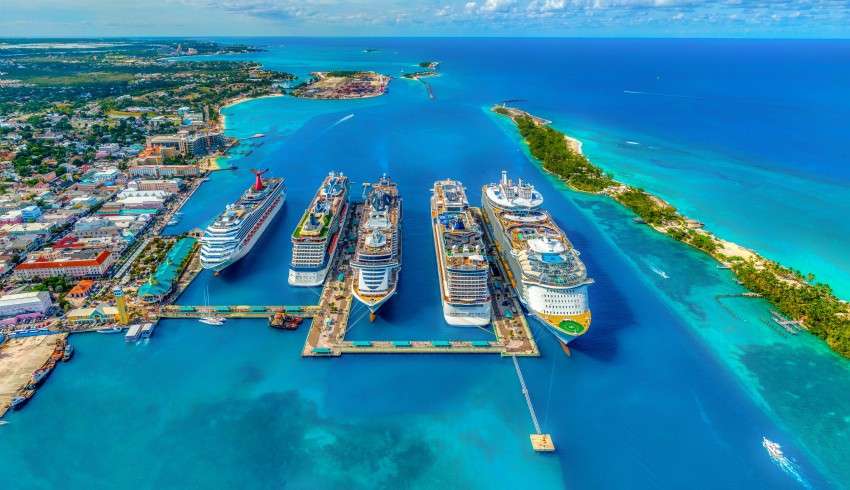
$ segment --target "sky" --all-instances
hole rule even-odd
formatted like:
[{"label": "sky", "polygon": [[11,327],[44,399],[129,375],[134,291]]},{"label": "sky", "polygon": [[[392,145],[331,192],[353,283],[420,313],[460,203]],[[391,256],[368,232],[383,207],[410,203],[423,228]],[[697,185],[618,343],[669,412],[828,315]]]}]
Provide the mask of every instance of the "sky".
[{"label": "sky", "polygon": [[850,38],[850,0],[408,0],[14,0],[0,0],[0,37],[187,36],[554,36],[577,37],[757,37]]}]

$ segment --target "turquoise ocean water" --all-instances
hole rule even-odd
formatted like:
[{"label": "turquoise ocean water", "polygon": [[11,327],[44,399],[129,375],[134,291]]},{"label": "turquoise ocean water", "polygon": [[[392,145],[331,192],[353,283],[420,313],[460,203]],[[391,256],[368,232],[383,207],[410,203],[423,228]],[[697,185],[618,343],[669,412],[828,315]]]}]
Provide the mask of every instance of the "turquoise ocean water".
[{"label": "turquoise ocean water", "polygon": [[[248,56],[272,68],[304,74],[321,69],[375,69],[394,76],[425,59],[442,60],[441,76],[430,80],[437,98],[430,101],[421,83],[395,79],[385,97],[362,101],[305,101],[284,97],[255,100],[225,109],[229,134],[242,137],[265,132],[265,138],[244,141],[227,160],[237,170],[216,172],[185,207],[183,219],[171,233],[205,225],[251,181],[250,168],[267,168],[288,180],[288,202],[250,255],[217,277],[202,273],[179,302],[201,304],[206,290],[214,304],[301,304],[315,302],[319,291],[286,286],[290,233],[326,171],[343,170],[359,183],[386,172],[398,182],[405,201],[405,260],[399,292],[371,325],[355,307],[351,338],[438,339],[492,336],[449,327],[442,322],[428,214],[429,189],[434,180],[450,176],[463,181],[474,204],[482,184],[496,180],[502,168],[539,186],[551,211],[579,249],[596,283],[590,291],[595,323],[566,359],[552,338],[536,326],[542,357],[520,361],[543,428],[552,434],[559,451],[549,455],[533,454],[527,441],[532,425],[510,360],[483,356],[361,356],[308,360],[298,356],[307,331],[277,332],[258,321],[232,321],[217,329],[186,321],[164,321],[149,344],[126,345],[120,337],[94,334],[71,338],[79,351],[71,364],[61,365],[25,411],[12,414],[0,429],[0,466],[6,488],[338,488],[845,488],[850,478],[850,367],[815,339],[784,334],[771,326],[768,306],[759,301],[733,297],[742,289],[707,257],[633,223],[629,214],[605,199],[574,193],[538,171],[509,123],[487,112],[491,103],[510,99],[584,140],[586,153],[621,179],[656,192],[723,235],[831,281],[840,293],[850,291],[842,246],[850,236],[846,219],[847,154],[838,135],[846,131],[847,99],[835,96],[847,75],[848,43],[691,41],[263,39],[268,51]],[[780,443],[791,464],[782,467],[762,448],[762,436]]]}]

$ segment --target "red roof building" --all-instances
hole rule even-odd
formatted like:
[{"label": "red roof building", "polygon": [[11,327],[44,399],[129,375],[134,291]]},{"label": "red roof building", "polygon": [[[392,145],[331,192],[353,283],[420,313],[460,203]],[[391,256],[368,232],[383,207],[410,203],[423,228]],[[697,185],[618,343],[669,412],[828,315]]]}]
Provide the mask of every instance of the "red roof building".
[{"label": "red roof building", "polygon": [[103,276],[117,258],[110,251],[99,249],[64,249],[60,250],[48,249],[31,256],[24,262],[18,265],[15,269],[14,276],[26,280],[58,276],[63,276],[75,278],[94,278]]}]

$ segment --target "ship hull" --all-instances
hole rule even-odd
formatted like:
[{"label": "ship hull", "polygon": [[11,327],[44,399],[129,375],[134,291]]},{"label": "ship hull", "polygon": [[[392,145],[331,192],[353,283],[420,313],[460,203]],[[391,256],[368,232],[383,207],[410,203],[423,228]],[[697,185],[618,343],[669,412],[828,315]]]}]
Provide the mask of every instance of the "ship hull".
[{"label": "ship hull", "polygon": [[263,234],[268,226],[273,220],[282,207],[286,198],[285,194],[281,194],[277,201],[273,206],[269,214],[262,222],[254,226],[260,226],[249,240],[243,245],[237,248],[229,258],[223,261],[211,263],[201,260],[201,264],[203,268],[219,272],[233,264],[248,254]]},{"label": "ship hull", "polygon": [[388,292],[377,299],[372,299],[375,297],[361,295],[356,288],[352,288],[353,295],[355,299],[366,306],[371,313],[376,313],[390,298],[396,294],[397,290],[395,287]]},{"label": "ship hull", "polygon": [[491,321],[491,306],[489,302],[485,304],[478,304],[469,306],[465,305],[461,306],[453,305],[443,301],[443,313],[446,323],[452,326],[487,326]]},{"label": "ship hull", "polygon": [[570,335],[562,331],[550,324],[540,319],[536,314],[532,313],[533,318],[541,323],[554,337],[559,340],[562,344],[567,345],[578,337],[576,336]]},{"label": "ship hull", "polygon": [[324,282],[330,269],[330,265],[333,261],[333,257],[330,257],[327,265],[322,269],[314,271],[297,271],[290,269],[288,275],[288,284],[292,286],[303,287],[313,287],[322,285]]}]

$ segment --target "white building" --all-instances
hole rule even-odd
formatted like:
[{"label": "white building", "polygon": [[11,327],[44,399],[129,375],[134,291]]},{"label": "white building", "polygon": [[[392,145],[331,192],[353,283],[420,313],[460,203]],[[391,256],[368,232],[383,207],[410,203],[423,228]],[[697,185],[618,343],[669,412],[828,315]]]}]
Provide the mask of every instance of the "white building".
[{"label": "white building", "polygon": [[47,310],[51,308],[53,304],[49,293],[45,291],[31,292],[5,295],[0,297],[0,317],[4,318],[29,313],[37,313],[46,314]]}]

